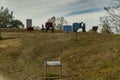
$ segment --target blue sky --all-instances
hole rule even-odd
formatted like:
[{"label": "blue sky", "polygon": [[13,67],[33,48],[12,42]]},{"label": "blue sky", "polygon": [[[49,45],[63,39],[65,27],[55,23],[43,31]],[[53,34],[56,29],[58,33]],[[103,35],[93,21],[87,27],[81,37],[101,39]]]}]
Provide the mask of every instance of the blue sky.
[{"label": "blue sky", "polygon": [[65,18],[68,22],[68,24],[72,24],[74,22],[80,22],[82,21],[86,23],[87,24],[87,28],[90,29],[92,26],[100,24],[99,23],[99,17],[104,16],[105,12],[103,8],[103,6],[105,6],[108,2],[110,0],[0,0],[0,6],[9,7],[7,8],[11,9],[9,10],[14,12],[14,15],[16,19],[20,19],[25,25],[26,23],[26,19],[32,19],[33,21],[33,26],[41,26],[41,24],[46,23],[44,22],[48,20],[47,19],[53,16],[60,17],[65,17]]}]

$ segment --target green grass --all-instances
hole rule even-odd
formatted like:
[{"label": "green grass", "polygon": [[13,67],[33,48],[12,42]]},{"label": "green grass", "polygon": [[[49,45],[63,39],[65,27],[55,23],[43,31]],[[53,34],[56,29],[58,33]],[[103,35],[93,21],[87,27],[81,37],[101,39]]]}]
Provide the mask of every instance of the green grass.
[{"label": "green grass", "polygon": [[[2,33],[2,40],[0,40],[0,74],[12,80],[43,80],[44,74],[44,61],[47,60],[61,60],[62,62],[62,80],[120,80],[120,35],[108,34],[88,33],[79,33],[78,36],[78,40],[75,39],[75,34],[73,33],[47,33],[35,32],[35,31],[31,33],[27,32],[18,32],[6,33]],[[55,74],[56,69],[51,70],[50,74]]]}]

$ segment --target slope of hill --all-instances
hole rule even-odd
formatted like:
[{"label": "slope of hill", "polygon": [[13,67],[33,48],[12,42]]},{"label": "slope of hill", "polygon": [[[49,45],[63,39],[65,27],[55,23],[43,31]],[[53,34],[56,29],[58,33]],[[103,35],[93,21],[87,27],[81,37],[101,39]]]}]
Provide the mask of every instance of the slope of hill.
[{"label": "slope of hill", "polygon": [[[75,40],[75,34],[73,33],[42,33],[36,32],[30,33],[24,32],[21,32],[17,33],[2,33],[3,39],[4,40],[0,40],[0,74],[12,80],[43,80],[44,74],[44,61],[47,60],[61,60],[62,62],[62,80],[120,80],[120,35],[107,34],[89,33],[79,33],[78,36],[78,40]],[[54,69],[50,69],[50,73],[47,75],[55,75],[56,71],[56,68],[52,68]]]}]

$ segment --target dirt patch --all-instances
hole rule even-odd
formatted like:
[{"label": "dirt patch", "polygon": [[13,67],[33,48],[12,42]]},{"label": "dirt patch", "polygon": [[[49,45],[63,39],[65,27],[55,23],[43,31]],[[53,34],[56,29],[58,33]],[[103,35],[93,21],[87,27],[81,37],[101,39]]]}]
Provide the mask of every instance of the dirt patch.
[{"label": "dirt patch", "polygon": [[5,48],[12,47],[16,47],[21,45],[20,40],[21,39],[13,39],[9,40],[4,40],[0,42],[0,48]]},{"label": "dirt patch", "polygon": [[1,75],[0,76],[0,80],[9,80],[7,78]]}]

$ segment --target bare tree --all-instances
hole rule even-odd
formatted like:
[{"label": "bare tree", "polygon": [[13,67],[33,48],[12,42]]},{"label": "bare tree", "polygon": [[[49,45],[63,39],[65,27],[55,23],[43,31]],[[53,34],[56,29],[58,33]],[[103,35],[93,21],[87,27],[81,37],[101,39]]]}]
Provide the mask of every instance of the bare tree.
[{"label": "bare tree", "polygon": [[111,21],[110,19],[112,27],[115,28],[116,32],[119,33],[120,33],[120,0],[111,0],[110,4],[108,6],[104,7],[105,11],[107,11],[110,16],[111,16]]},{"label": "bare tree", "polygon": [[109,24],[104,21],[103,23],[101,32],[104,33],[112,33],[112,31],[109,25]]},{"label": "bare tree", "polygon": [[63,26],[63,24],[67,24],[67,22],[64,17],[59,17],[57,18],[54,16],[52,17],[49,19],[48,18],[48,22],[52,22],[54,27],[57,29],[61,30]]},{"label": "bare tree", "polygon": [[64,17],[59,17],[58,19],[57,17],[56,24],[57,24],[56,27],[61,30],[62,28],[63,30],[63,25],[66,24],[67,24],[67,22]]},{"label": "bare tree", "polygon": [[109,16],[102,16],[104,17],[100,17],[100,24],[102,28],[101,31],[101,33],[113,33],[111,27],[112,29],[111,25],[110,18]]}]

